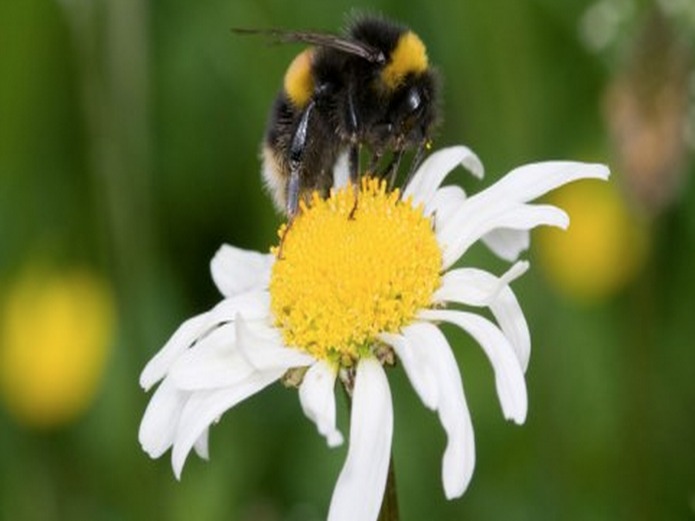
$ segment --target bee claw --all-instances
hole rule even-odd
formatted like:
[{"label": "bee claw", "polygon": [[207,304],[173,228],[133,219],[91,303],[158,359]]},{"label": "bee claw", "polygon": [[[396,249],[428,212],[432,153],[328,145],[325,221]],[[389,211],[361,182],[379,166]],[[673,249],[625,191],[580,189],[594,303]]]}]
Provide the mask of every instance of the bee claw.
[{"label": "bee claw", "polygon": [[352,208],[348,216],[349,221],[350,220],[354,220],[355,218],[355,214],[358,208],[359,196],[359,188],[357,183],[353,183],[355,184],[352,184],[353,188],[354,198],[354,203]]}]

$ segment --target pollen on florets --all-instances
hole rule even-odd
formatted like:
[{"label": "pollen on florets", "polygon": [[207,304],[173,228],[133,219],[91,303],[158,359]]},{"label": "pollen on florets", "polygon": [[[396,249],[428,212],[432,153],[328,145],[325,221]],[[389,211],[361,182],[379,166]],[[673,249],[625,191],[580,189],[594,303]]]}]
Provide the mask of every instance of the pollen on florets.
[{"label": "pollen on florets", "polygon": [[304,204],[288,231],[281,227],[282,256],[274,265],[270,281],[271,308],[286,345],[302,349],[316,357],[344,365],[370,353],[381,332],[396,332],[414,318],[418,310],[430,305],[433,292],[439,287],[442,256],[429,218],[425,216],[421,206],[413,206],[410,200],[401,200],[399,190],[387,191],[385,182],[372,178],[363,178],[355,203],[355,188],[349,187],[334,192],[325,200],[315,193],[309,204]]}]

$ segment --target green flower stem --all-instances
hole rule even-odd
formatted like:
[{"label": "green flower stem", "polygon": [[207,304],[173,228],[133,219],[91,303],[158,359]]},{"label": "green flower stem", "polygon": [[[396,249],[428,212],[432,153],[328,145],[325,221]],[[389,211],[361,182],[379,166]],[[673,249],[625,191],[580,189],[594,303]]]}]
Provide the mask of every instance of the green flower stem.
[{"label": "green flower stem", "polygon": [[380,513],[379,516],[378,521],[399,521],[399,514],[397,494],[396,479],[393,461],[393,455],[390,458],[387,481]]}]

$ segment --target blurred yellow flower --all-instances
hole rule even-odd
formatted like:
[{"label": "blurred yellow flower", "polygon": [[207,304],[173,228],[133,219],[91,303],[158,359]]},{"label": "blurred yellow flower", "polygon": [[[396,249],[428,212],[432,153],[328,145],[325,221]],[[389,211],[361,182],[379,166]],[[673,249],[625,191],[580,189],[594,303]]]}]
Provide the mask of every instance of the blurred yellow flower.
[{"label": "blurred yellow flower", "polygon": [[638,274],[644,263],[647,251],[647,234],[645,229],[630,209],[614,183],[597,183],[589,181],[581,181],[558,189],[548,199],[547,203],[564,208],[570,216],[571,224],[567,232],[561,232],[549,227],[540,228],[537,233],[539,260],[551,283],[570,298],[586,302],[596,301],[610,297],[623,288]]},{"label": "blurred yellow flower", "polygon": [[90,406],[101,381],[105,363],[112,340],[115,312],[112,293],[105,282],[93,274],[83,270],[57,274],[29,268],[11,286],[5,296],[0,321],[0,395],[12,416],[19,422],[28,426],[45,428],[63,425],[75,419]]}]

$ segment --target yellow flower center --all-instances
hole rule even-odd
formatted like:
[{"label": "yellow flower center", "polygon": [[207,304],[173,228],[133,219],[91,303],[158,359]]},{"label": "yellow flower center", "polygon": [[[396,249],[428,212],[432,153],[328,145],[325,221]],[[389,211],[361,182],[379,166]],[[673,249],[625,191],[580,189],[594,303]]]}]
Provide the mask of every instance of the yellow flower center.
[{"label": "yellow flower center", "polygon": [[410,200],[402,201],[398,190],[387,192],[385,183],[372,178],[363,178],[355,209],[355,191],[351,186],[335,192],[326,200],[314,194],[310,204],[303,205],[287,233],[281,227],[279,234],[283,239],[280,258],[274,265],[270,281],[271,309],[286,344],[302,349],[316,357],[347,365],[370,352],[381,332],[396,332],[415,317],[418,310],[430,305],[433,292],[439,287],[442,257],[430,219],[423,214],[422,206],[414,207]]}]

